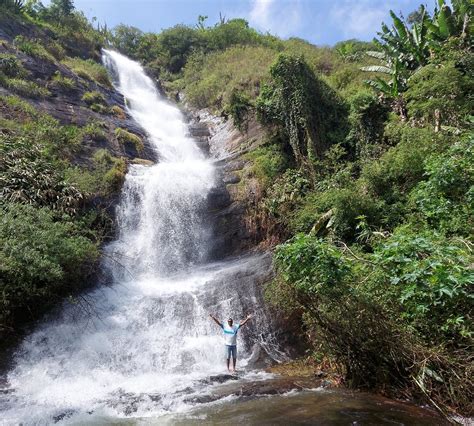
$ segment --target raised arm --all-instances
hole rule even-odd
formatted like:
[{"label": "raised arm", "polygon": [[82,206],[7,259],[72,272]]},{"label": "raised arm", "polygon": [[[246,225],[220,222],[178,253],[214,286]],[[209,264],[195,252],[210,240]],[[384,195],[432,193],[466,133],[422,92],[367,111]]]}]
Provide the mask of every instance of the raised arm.
[{"label": "raised arm", "polygon": [[222,327],[222,322],[217,319],[216,317],[211,314],[209,314],[209,315],[219,327]]},{"label": "raised arm", "polygon": [[240,322],[240,327],[241,327],[247,323],[252,317],[252,316],[250,313],[244,320]]}]

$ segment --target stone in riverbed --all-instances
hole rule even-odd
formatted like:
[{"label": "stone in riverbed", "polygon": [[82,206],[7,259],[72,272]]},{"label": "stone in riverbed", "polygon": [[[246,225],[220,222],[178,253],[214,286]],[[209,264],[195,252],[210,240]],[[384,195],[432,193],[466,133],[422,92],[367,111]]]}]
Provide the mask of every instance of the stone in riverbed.
[{"label": "stone in riverbed", "polygon": [[130,161],[131,164],[134,164],[146,166],[151,166],[155,164],[153,161],[145,159],[139,158],[135,158]]},{"label": "stone in riverbed", "polygon": [[221,374],[217,375],[211,376],[210,377],[209,379],[211,383],[223,383],[230,380],[238,380],[238,376],[230,374]]}]

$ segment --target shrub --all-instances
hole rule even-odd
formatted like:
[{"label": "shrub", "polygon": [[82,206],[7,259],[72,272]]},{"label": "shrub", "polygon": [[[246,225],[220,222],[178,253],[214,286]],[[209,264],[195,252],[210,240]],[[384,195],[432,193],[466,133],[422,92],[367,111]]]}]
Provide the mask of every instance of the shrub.
[{"label": "shrub", "polygon": [[77,57],[72,58],[68,57],[61,62],[67,66],[79,76],[86,79],[103,85],[107,87],[112,87],[107,70],[101,65],[97,63],[90,59],[84,60]]},{"label": "shrub", "polygon": [[0,73],[3,73],[6,77],[15,78],[13,77],[22,78],[26,77],[27,72],[24,68],[21,63],[15,55],[7,54],[0,54]]},{"label": "shrub", "polygon": [[121,107],[117,105],[113,105],[111,108],[111,113],[116,117],[120,119],[126,119],[126,115],[124,111]]},{"label": "shrub", "polygon": [[124,180],[127,169],[127,165],[124,159],[111,156],[109,152],[104,149],[99,149],[93,156],[95,171],[99,177],[99,189],[103,195],[109,195],[120,190]]},{"label": "shrub", "polygon": [[472,237],[474,228],[474,138],[471,136],[466,139],[457,142],[442,154],[432,154],[425,162],[425,181],[420,182],[413,190],[409,197],[414,209],[421,214],[423,219],[427,221],[429,225],[451,235],[454,234]]},{"label": "shrub", "polygon": [[85,271],[91,272],[91,264],[96,261],[98,254],[97,246],[90,240],[81,235],[81,231],[70,221],[57,221],[53,212],[46,208],[37,209],[32,206],[13,203],[5,203],[0,206],[0,273],[2,277],[2,292],[0,298],[0,323],[5,324],[22,315],[26,317],[28,312],[32,315],[43,310],[60,296],[76,291],[81,286]]},{"label": "shrub", "polygon": [[425,341],[430,344],[442,343],[455,346],[462,346],[462,342],[468,343],[474,332],[470,318],[474,305],[469,289],[474,279],[474,273],[470,266],[473,259],[469,249],[459,241],[447,239],[441,234],[430,230],[418,230],[405,226],[397,229],[391,237],[377,247],[372,258],[380,268],[374,278],[376,290],[388,305],[399,304],[401,317],[417,330]]},{"label": "shrub", "polygon": [[424,67],[414,74],[409,81],[409,86],[405,94],[407,101],[407,107],[409,116],[415,120],[431,124],[439,130],[441,124],[455,127],[461,126],[467,117],[474,109],[474,103],[469,95],[473,90],[472,76],[461,72],[453,63],[446,63],[439,65],[430,64]]},{"label": "shrub", "polygon": [[350,127],[348,138],[350,150],[357,158],[361,158],[365,161],[378,157],[382,151],[381,147],[384,130],[384,125],[388,115],[388,110],[376,97],[373,93],[365,90],[357,92],[348,99],[350,107],[349,119]]},{"label": "shrub", "polygon": [[226,113],[230,114],[233,120],[235,126],[241,131],[247,131],[248,117],[252,105],[249,97],[242,93],[236,90],[233,90],[230,96],[229,103],[226,109]]},{"label": "shrub", "polygon": [[106,140],[107,139],[107,135],[105,130],[104,129],[105,123],[97,122],[92,122],[83,127],[81,130],[84,137],[88,137],[93,140],[98,141]]},{"label": "shrub", "polygon": [[89,92],[85,92],[82,98],[83,101],[90,106],[94,104],[102,105],[106,105],[106,101],[105,98],[100,92],[96,91],[93,91]]},{"label": "shrub", "polygon": [[324,152],[333,144],[341,141],[345,136],[345,110],[337,95],[326,84],[316,77],[303,58],[280,54],[270,69],[271,80],[269,84],[264,86],[257,101],[257,109],[261,122],[280,125],[287,135],[295,160],[299,165],[308,164],[312,167],[315,160],[322,158]]},{"label": "shrub", "polygon": [[25,10],[25,4],[23,0],[1,0],[0,3],[0,7],[11,12],[15,14],[22,14]]},{"label": "shrub", "polygon": [[205,56],[198,53],[191,56],[186,64],[182,83],[185,88],[185,93],[191,104],[201,108],[206,107],[216,111],[220,111],[231,104],[230,99],[235,90],[242,96],[253,99],[258,95],[262,82],[268,79],[268,68],[275,56],[276,52],[270,49],[263,47],[238,46],[227,49],[223,52],[216,52]]},{"label": "shrub", "polygon": [[255,149],[248,153],[245,158],[252,160],[252,164],[250,173],[258,178],[263,188],[267,188],[288,166],[288,160],[286,155],[283,151],[281,145],[277,143],[271,143]]},{"label": "shrub", "polygon": [[51,84],[56,87],[57,87],[66,91],[70,91],[74,89],[76,85],[75,81],[72,79],[64,76],[60,71],[56,71],[52,78]]},{"label": "shrub", "polygon": [[125,148],[128,145],[132,145],[138,153],[142,153],[144,149],[144,145],[142,140],[139,136],[119,127],[114,130],[114,132],[117,139]]},{"label": "shrub", "polygon": [[0,168],[1,198],[12,203],[22,203],[48,207],[75,216],[85,196],[73,186],[67,185],[64,181],[60,170],[56,170],[55,164],[42,153],[41,148],[33,144],[26,139],[10,139],[8,144],[2,150],[3,161]]},{"label": "shrub", "polygon": [[44,98],[50,96],[51,94],[48,89],[40,86],[34,82],[18,78],[13,78],[3,77],[0,73],[0,84],[13,92],[17,94],[25,97],[36,98]]},{"label": "shrub", "polygon": [[25,117],[29,120],[38,116],[38,110],[35,108],[28,102],[24,100],[17,96],[12,95],[4,96],[0,96],[0,105],[4,106],[3,112],[8,111],[8,115],[14,118],[18,121],[23,121]]},{"label": "shrub", "polygon": [[[383,309],[360,292],[353,282],[362,277],[368,271],[358,272],[351,262],[340,249],[323,240],[301,234],[284,244],[277,247],[274,257],[277,277],[266,290],[266,296],[278,306],[295,307],[301,314],[306,329],[309,335],[318,337],[314,343],[328,355],[336,359],[341,367],[348,385],[371,387],[388,383],[393,386],[407,379],[405,371],[413,363],[408,350],[410,343],[403,331],[397,331],[394,323]],[[285,298],[275,300],[276,295]]]},{"label": "shrub", "polygon": [[380,227],[383,222],[383,214],[387,214],[384,203],[368,194],[358,184],[353,184],[343,188],[330,189],[320,193],[316,192],[307,197],[301,205],[294,213],[291,219],[290,227],[294,231],[302,231],[309,232],[315,223],[319,220],[322,215],[330,210],[334,211],[331,219],[330,229],[334,236],[345,241],[355,241],[358,235],[358,226],[360,221],[360,217],[364,216],[369,223],[374,227]]},{"label": "shrub", "polygon": [[27,54],[27,55],[35,57],[52,62],[56,60],[51,54],[37,39],[29,39],[21,35],[17,35],[14,40],[14,46],[19,50]]},{"label": "shrub", "polygon": [[385,138],[398,142],[397,146],[391,148],[379,159],[364,166],[361,172],[361,177],[371,192],[391,203],[403,200],[410,190],[419,182],[424,179],[424,160],[429,153],[445,149],[446,141],[429,129],[412,128],[402,125],[395,124],[386,128]]},{"label": "shrub", "polygon": [[45,47],[48,52],[57,60],[60,61],[64,59],[66,55],[66,54],[65,50],[61,44],[54,40],[48,40],[48,42],[46,46]]},{"label": "shrub", "polygon": [[274,183],[267,191],[263,204],[268,213],[276,219],[281,219],[288,220],[288,216],[292,210],[294,210],[303,197],[308,193],[311,186],[311,183],[301,170],[288,169],[281,176],[276,179]]},{"label": "shrub", "polygon": [[288,242],[277,247],[274,257],[280,277],[285,281],[291,283],[299,291],[305,295],[314,297],[323,296],[334,297],[340,293],[340,286],[344,286],[344,279],[348,274],[350,269],[345,259],[340,251],[326,242],[303,234],[298,234]]},{"label": "shrub", "polygon": [[[469,321],[473,304],[468,288],[474,277],[470,266],[472,255],[466,247],[431,231],[412,230],[405,227],[397,229],[393,236],[379,245],[373,255],[365,255],[355,248],[337,248],[329,242],[306,235],[298,235],[286,243],[277,247],[274,257],[277,274],[275,279],[266,289],[265,295],[275,306],[283,307],[287,313],[299,313],[314,346],[338,362],[348,385],[381,388],[399,386],[406,392],[407,388],[420,389],[444,408],[451,404],[468,411],[472,392],[463,382],[472,373],[467,350],[472,334],[472,325]],[[449,352],[440,343],[452,345],[456,350]]]}]

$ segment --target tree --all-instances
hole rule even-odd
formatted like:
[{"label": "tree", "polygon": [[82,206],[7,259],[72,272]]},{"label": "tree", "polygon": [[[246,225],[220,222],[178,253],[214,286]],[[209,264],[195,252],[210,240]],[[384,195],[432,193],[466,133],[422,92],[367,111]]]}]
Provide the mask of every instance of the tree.
[{"label": "tree", "polygon": [[135,27],[122,24],[120,24],[113,28],[113,42],[115,47],[126,55],[136,58],[137,56],[137,51],[140,45],[140,43],[143,37],[143,32],[139,29]]},{"label": "tree", "polygon": [[327,148],[334,143],[344,139],[346,112],[335,93],[324,82],[317,78],[303,58],[280,54],[270,69],[271,82],[263,87],[260,96],[257,100],[257,108],[261,121],[282,125],[286,133],[296,161],[300,164],[311,164],[317,159],[322,157]]},{"label": "tree", "polygon": [[179,72],[185,64],[188,56],[192,53],[193,50],[197,50],[203,45],[201,31],[198,30],[185,25],[177,25],[161,32],[158,37],[158,41],[166,57],[167,67],[170,72],[175,73]]},{"label": "tree", "polygon": [[53,17],[60,18],[66,17],[72,14],[75,9],[74,2],[73,0],[52,0],[49,9],[50,12]]}]

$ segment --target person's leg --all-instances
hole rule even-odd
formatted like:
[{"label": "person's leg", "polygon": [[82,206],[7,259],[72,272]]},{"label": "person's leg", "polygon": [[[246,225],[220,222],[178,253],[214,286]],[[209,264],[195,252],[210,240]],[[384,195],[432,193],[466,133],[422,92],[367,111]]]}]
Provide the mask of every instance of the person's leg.
[{"label": "person's leg", "polygon": [[237,354],[237,350],[236,346],[233,346],[232,350],[233,366],[233,370],[235,373],[236,367]]},{"label": "person's leg", "polygon": [[227,363],[227,370],[230,371],[230,361],[231,353],[230,346],[226,345],[225,348]]}]

